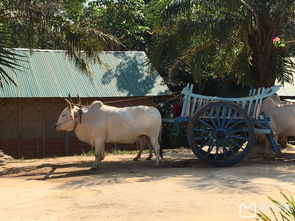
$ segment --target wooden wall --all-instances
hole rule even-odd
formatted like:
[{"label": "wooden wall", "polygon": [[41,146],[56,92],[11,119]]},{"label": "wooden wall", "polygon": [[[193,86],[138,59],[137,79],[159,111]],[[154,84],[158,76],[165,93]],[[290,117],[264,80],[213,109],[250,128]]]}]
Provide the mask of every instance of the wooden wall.
[{"label": "wooden wall", "polygon": [[[88,144],[80,142],[76,137],[75,132],[64,132],[56,131],[54,126],[61,112],[66,106],[65,101],[61,98],[13,98],[9,99],[0,99],[0,148],[7,154],[17,158],[37,158],[59,156],[79,154],[87,152],[92,149]],[[168,98],[166,97],[144,97],[135,99],[130,97],[128,98],[109,98],[99,99],[106,103],[112,102],[108,105],[124,107],[122,106],[147,105],[151,106]],[[134,149],[136,145],[116,145],[116,148],[121,149]],[[82,99],[82,104],[90,104],[94,99]],[[108,144],[106,148],[108,150],[114,149],[114,144]]]}]

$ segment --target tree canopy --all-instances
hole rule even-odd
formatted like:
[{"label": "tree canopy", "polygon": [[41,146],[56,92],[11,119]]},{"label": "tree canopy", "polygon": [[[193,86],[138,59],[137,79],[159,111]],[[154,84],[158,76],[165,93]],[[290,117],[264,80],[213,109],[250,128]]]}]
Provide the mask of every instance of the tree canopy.
[{"label": "tree canopy", "polygon": [[[174,0],[164,9],[164,14],[170,18],[176,24],[182,21],[188,26],[181,25],[178,35],[182,31],[181,36],[188,35],[188,40],[187,48],[182,51],[181,58],[187,57],[187,59],[196,58],[197,66],[205,66],[197,71],[199,75],[208,68],[219,75],[223,76],[227,75],[252,86],[269,86],[273,85],[276,78],[282,82],[286,81],[291,82],[294,63],[289,59],[290,53],[294,49],[294,45],[289,45],[286,47],[275,47],[272,40],[277,36],[287,39],[294,39],[295,33],[295,2],[291,0],[221,0],[197,0],[193,1],[189,0]],[[212,59],[205,57],[209,55]]]},{"label": "tree canopy", "polygon": [[[171,85],[181,82],[195,82],[200,93],[209,82],[216,79],[224,79],[228,82],[241,83],[252,87],[273,85],[275,80],[292,82],[292,76],[295,66],[290,57],[294,55],[295,17],[295,2],[291,0],[169,0],[36,0],[2,0],[0,4],[0,36],[0,65],[15,67],[17,57],[10,48],[20,47],[25,48],[36,48],[59,49],[67,50],[69,55],[80,69],[89,74],[87,67],[90,62],[98,62],[97,52],[103,50],[145,50],[156,67]],[[0,69],[0,82],[11,81],[3,69]],[[272,40],[277,37],[281,40],[279,45]]]},{"label": "tree canopy", "polygon": [[[21,48],[39,49],[57,49],[66,50],[69,57],[74,60],[77,67],[81,69],[84,73],[89,74],[88,64],[91,62],[97,62],[99,59],[96,52],[103,50],[116,50],[120,45],[118,39],[109,34],[105,33],[94,27],[92,27],[90,22],[85,17],[85,6],[86,0],[33,0],[3,0],[0,4],[0,11],[2,12],[3,18],[0,23],[5,28],[5,32],[0,32],[1,36],[7,36],[5,39],[5,45],[0,45],[2,49],[22,47]],[[13,50],[6,50],[2,57],[5,65],[12,68],[17,63],[12,61],[18,58],[16,55],[12,56]],[[0,70],[0,74],[2,78],[11,80],[5,72]]]}]

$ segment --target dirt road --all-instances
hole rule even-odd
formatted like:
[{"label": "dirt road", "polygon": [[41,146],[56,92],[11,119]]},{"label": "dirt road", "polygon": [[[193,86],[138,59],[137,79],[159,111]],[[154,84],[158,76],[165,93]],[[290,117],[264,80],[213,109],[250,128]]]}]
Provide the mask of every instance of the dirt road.
[{"label": "dirt road", "polygon": [[42,221],[119,220],[126,220],[130,221],[137,220],[196,220],[200,221],[221,220],[227,221],[248,220],[257,220],[257,218],[243,218],[239,215],[248,216],[256,215],[244,209],[240,210],[240,205],[244,204],[248,206],[254,203],[258,209],[268,212],[268,206],[272,205],[265,196],[271,196],[281,200],[280,191],[295,194],[295,163],[294,159],[284,160],[280,159],[264,160],[247,160],[229,168],[216,168],[205,165],[196,159],[189,150],[185,151],[166,153],[166,159],[160,168],[155,168],[153,161],[142,160],[138,162],[131,161],[135,155],[111,155],[107,156],[101,168],[96,171],[88,170],[93,161],[93,157],[81,156],[51,159],[14,161],[0,168],[0,221],[27,221],[38,220]]}]

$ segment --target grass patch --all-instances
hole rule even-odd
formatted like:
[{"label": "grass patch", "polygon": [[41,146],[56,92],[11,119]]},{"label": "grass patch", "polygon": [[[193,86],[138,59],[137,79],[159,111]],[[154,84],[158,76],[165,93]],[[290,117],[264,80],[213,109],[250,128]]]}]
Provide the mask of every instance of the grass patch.
[{"label": "grass patch", "polygon": [[[112,150],[110,151],[106,151],[105,154],[108,155],[119,155],[130,154],[135,155],[140,151],[138,150]],[[163,149],[164,154],[166,152],[180,153],[189,150],[188,148],[184,147],[179,147],[181,148],[169,149]],[[80,155],[83,156],[94,156],[94,149],[86,152],[82,151],[84,152]],[[146,149],[141,153],[146,154],[148,154],[150,150]]]},{"label": "grass patch", "polygon": [[[137,154],[139,150],[113,150],[111,151],[106,151],[106,155],[117,155],[132,154]],[[85,156],[94,156],[94,150],[90,150],[86,152],[82,151],[84,152],[80,155]],[[148,153],[148,150],[144,150],[143,153]]]}]

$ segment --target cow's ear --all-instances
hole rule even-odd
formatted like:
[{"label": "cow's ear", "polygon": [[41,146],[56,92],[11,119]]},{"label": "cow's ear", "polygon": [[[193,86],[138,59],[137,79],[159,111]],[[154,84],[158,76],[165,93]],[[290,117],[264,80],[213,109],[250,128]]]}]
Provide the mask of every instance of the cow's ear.
[{"label": "cow's ear", "polygon": [[68,100],[65,98],[64,97],[65,100],[68,104],[71,109],[73,108],[73,104]]}]

